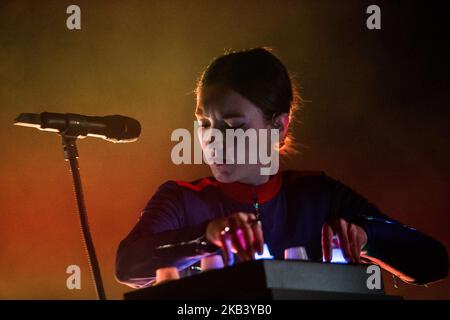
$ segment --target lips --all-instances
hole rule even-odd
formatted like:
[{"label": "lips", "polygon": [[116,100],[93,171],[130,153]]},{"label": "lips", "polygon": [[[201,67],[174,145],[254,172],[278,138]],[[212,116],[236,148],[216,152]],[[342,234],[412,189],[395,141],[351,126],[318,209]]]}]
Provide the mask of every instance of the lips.
[{"label": "lips", "polygon": [[[214,162],[210,164],[212,165],[219,166],[230,165],[236,163],[231,159],[223,159],[221,163]],[[211,159],[214,161],[218,161],[218,159]]]},{"label": "lips", "polygon": [[227,165],[228,165],[230,164],[223,163],[221,164],[216,163],[212,164],[212,166],[219,167],[223,167]]}]

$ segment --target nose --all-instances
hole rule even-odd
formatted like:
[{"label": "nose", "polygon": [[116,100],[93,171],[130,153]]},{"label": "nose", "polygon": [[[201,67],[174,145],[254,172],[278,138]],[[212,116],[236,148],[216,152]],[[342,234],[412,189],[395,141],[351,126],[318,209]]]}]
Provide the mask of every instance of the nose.
[{"label": "nose", "polygon": [[212,126],[206,129],[200,130],[201,134],[200,140],[202,141],[202,145],[204,153],[209,157],[214,160],[215,163],[226,163],[226,155],[225,151],[227,147],[226,141],[225,130],[226,129],[222,128]]}]

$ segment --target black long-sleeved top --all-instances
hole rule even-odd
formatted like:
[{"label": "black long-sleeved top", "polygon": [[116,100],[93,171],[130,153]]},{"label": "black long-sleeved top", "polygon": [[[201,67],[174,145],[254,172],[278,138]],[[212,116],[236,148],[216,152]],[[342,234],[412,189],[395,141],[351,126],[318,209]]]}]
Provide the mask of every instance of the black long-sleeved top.
[{"label": "black long-sleeved top", "polygon": [[[448,256],[445,247],[438,241],[385,215],[363,197],[345,185],[321,172],[285,171],[270,177],[269,181],[263,185],[253,186],[240,183],[221,183],[211,177],[200,179],[192,182],[176,181],[169,181],[161,185],[145,207],[137,224],[125,239],[119,245],[116,261],[116,277],[119,281],[134,287],[140,287],[148,285],[154,280],[156,269],[167,266],[176,266],[180,271],[198,261],[204,256],[219,249],[213,245],[205,245],[205,233],[208,222],[215,218],[229,215],[238,211],[255,213],[254,204],[255,194],[258,200],[264,238],[271,254],[277,259],[283,259],[284,250],[290,247],[301,246],[305,247],[309,258],[314,261],[322,261],[321,236],[322,225],[330,218],[342,218],[363,228],[368,236],[368,241],[364,248],[366,255],[391,270],[412,279],[414,284],[426,284],[446,277],[448,273]],[[170,250],[155,250],[157,246],[181,243]]]}]

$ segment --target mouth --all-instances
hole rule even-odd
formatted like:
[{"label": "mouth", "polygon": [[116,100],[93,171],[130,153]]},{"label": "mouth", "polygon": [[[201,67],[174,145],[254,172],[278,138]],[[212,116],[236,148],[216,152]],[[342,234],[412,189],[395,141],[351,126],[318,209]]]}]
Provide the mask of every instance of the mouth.
[{"label": "mouth", "polygon": [[232,163],[228,163],[224,161],[223,163],[214,163],[210,165],[217,168],[223,168],[228,167],[232,165]]},{"label": "mouth", "polygon": [[211,166],[218,167],[223,167],[227,165],[226,163],[218,164],[219,163],[214,163],[212,164],[211,165]]},{"label": "mouth", "polygon": [[220,162],[222,163],[214,162],[210,165],[212,166],[219,167],[221,167],[234,164],[234,161],[233,161],[229,159],[224,159]]}]

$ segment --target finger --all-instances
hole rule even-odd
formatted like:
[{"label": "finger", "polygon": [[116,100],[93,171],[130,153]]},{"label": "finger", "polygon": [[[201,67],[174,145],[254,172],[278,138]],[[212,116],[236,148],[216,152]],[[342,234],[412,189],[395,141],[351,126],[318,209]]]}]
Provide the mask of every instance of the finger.
[{"label": "finger", "polygon": [[237,214],[229,219],[230,233],[232,243],[235,250],[241,258],[245,258],[247,248],[246,245],[244,236],[242,233],[241,228],[244,227],[247,216],[241,213]]},{"label": "finger", "polygon": [[254,236],[253,231],[250,225],[249,224],[245,224],[244,226],[239,229],[242,233],[243,237],[245,241],[245,245],[247,253],[250,259],[254,258],[255,249],[254,242]]},{"label": "finger", "polygon": [[347,223],[344,219],[340,219],[338,223],[337,222],[336,230],[339,240],[340,246],[344,254],[344,257],[350,262],[354,262],[353,255],[350,249],[349,238],[348,240],[347,231]]},{"label": "finger", "polygon": [[258,220],[253,223],[252,223],[251,227],[253,231],[254,241],[254,246],[259,255],[263,254],[264,246],[264,240],[263,233],[260,220]]},{"label": "finger", "polygon": [[355,263],[360,263],[360,247],[359,242],[357,236],[357,230],[355,225],[351,224],[349,224],[348,231],[347,233],[350,244],[350,249],[352,253],[354,260]]},{"label": "finger", "polygon": [[249,215],[248,213],[249,223],[251,228],[253,232],[253,247],[258,253],[259,254],[263,254],[264,248],[264,240],[261,222],[261,220],[257,219],[256,215],[255,215],[251,213]]},{"label": "finger", "polygon": [[321,239],[322,243],[322,250],[323,258],[325,262],[330,262],[332,258],[332,248],[333,234],[333,230],[330,225],[326,224],[324,224],[322,228],[322,235]]},{"label": "finger", "polygon": [[222,231],[220,234],[220,240],[222,252],[222,254],[225,266],[229,266],[231,261],[232,261],[232,254],[231,250],[230,243],[229,235],[227,231]]},{"label": "finger", "polygon": [[230,236],[232,244],[238,255],[242,261],[246,261],[250,260],[246,252],[246,248],[244,248],[243,242],[245,242],[243,238],[242,233],[237,230],[233,230],[230,232]]}]

